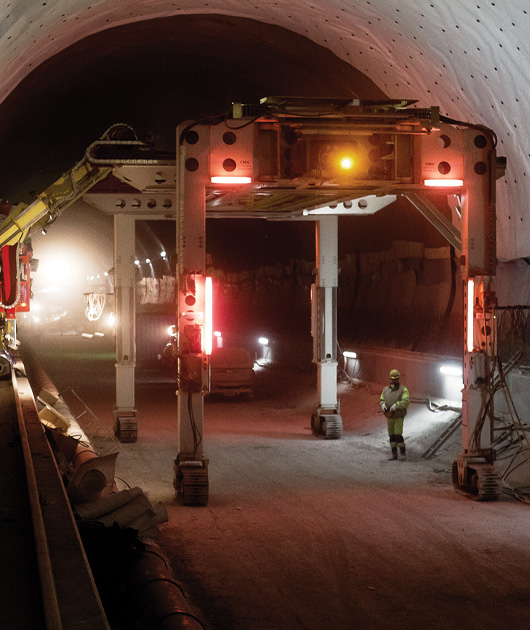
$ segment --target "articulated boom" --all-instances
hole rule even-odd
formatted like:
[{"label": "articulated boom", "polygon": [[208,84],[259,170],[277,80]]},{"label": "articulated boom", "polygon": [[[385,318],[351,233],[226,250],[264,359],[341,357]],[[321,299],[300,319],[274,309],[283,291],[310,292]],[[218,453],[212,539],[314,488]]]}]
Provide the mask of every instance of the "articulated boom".
[{"label": "articulated boom", "polygon": [[2,341],[16,344],[16,312],[30,312],[31,287],[30,273],[32,252],[29,236],[30,231],[38,226],[44,231],[64,210],[75,202],[81,195],[111,172],[111,167],[101,168],[92,165],[87,160],[83,159],[44,191],[29,205],[21,203],[12,208],[0,224],[0,242],[1,262],[0,285],[0,315],[3,320],[0,324]]}]

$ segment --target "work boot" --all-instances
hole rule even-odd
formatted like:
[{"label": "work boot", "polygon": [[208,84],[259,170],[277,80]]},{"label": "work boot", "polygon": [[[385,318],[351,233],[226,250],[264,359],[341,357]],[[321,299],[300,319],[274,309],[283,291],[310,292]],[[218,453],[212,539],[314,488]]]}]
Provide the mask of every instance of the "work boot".
[{"label": "work boot", "polygon": [[406,449],[405,446],[401,446],[399,450],[399,459],[402,461],[407,461],[406,453]]},{"label": "work boot", "polygon": [[392,452],[392,456],[389,458],[387,459],[390,461],[399,459],[398,458],[398,451],[397,447],[393,447],[391,448]]}]

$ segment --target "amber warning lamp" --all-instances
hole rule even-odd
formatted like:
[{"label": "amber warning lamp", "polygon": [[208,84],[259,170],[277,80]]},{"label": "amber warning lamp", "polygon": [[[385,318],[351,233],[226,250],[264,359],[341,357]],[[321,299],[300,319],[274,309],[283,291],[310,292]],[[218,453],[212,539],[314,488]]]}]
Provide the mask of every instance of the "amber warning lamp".
[{"label": "amber warning lamp", "polygon": [[340,159],[340,167],[343,171],[347,171],[352,169],[354,165],[354,161],[352,157],[348,156],[342,156]]}]

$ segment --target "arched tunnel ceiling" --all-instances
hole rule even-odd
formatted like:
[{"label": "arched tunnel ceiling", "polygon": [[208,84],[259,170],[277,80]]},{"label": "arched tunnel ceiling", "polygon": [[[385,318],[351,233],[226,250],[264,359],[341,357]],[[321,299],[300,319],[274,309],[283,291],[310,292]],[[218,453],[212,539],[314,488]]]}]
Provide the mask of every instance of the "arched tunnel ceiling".
[{"label": "arched tunnel ceiling", "polygon": [[[245,19],[226,16],[196,16],[190,15],[144,21],[104,30],[82,39],[43,62],[19,84],[3,103],[0,129],[4,140],[1,153],[10,159],[6,165],[14,180],[23,173],[31,174],[31,188],[38,190],[49,183],[49,175],[38,171],[51,157],[58,162],[59,173],[71,167],[85,147],[117,121],[133,125],[141,135],[155,133],[158,149],[175,149],[176,126],[184,120],[220,113],[230,108],[232,101],[257,102],[263,95],[277,92],[304,95],[309,89],[313,95],[362,95],[366,98],[385,98],[384,93],[352,66],[340,60],[327,49],[285,29]],[[322,70],[315,76],[315,64]],[[28,173],[31,165],[36,171]]]},{"label": "arched tunnel ceiling", "polygon": [[[210,92],[211,102],[227,100],[229,89],[240,94],[230,100],[270,93],[273,87],[314,94],[351,93],[366,98],[384,92],[390,98],[417,98],[420,106],[439,105],[443,113],[457,119],[484,124],[495,130],[499,139],[499,154],[508,157],[507,176],[498,186],[498,257],[507,260],[530,255],[530,223],[527,186],[530,132],[525,120],[530,91],[528,74],[530,10],[527,0],[505,0],[498,2],[439,0],[303,0],[198,2],[194,1],[71,0],[53,1],[13,0],[3,4],[0,43],[0,78],[2,161],[9,166],[10,145],[19,168],[45,153],[45,145],[33,150],[28,143],[17,162],[14,144],[25,138],[23,122],[31,120],[35,132],[46,138],[45,128],[53,127],[53,153],[69,157],[74,135],[84,147],[99,134],[112,100],[93,102],[98,83],[111,92],[120,88],[129,99],[140,93],[146,98],[145,83],[160,75],[170,93],[178,91],[193,118],[204,112],[204,101],[196,97]],[[189,47],[180,64],[163,54],[163,40],[169,36],[149,27],[173,17],[209,15],[233,16],[223,34],[215,29],[215,18],[202,22],[196,17],[184,33],[173,31],[172,42]],[[120,66],[120,49],[135,53],[137,60],[150,60],[149,72],[138,78],[128,65]],[[143,23],[141,28],[123,40],[115,27]],[[83,109],[69,94],[84,94],[90,106]],[[267,31],[249,25],[248,19],[275,27]],[[161,99],[154,86],[148,111],[155,112],[152,101]],[[9,189],[4,178],[17,176],[8,168],[2,175],[2,185]],[[157,102],[159,112],[167,115],[167,103]],[[51,124],[52,110],[64,125]],[[361,82],[355,68],[374,82]],[[176,78],[167,70],[179,66],[181,71]],[[279,36],[281,27],[296,35]],[[326,57],[322,49],[330,50],[336,58]],[[84,39],[100,32],[103,39]],[[304,37],[319,45],[311,49]],[[193,113],[194,106],[201,106],[202,111]],[[140,126],[151,122],[139,119]],[[85,138],[76,131],[85,129]],[[39,167],[44,175],[46,162]],[[54,55],[60,66],[53,66]]]}]

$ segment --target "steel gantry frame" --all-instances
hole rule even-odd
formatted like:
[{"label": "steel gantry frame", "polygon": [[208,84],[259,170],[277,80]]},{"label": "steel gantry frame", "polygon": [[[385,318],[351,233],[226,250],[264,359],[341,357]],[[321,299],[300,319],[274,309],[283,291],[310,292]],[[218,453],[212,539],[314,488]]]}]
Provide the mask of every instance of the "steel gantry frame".
[{"label": "steel gantry frame", "polygon": [[[498,498],[500,488],[491,441],[493,418],[493,394],[491,386],[496,361],[494,280],[496,265],[495,230],[495,181],[502,173],[503,162],[496,157],[495,134],[486,128],[441,117],[438,108],[409,109],[410,102],[365,103],[347,100],[267,98],[257,108],[235,104],[232,112],[217,120],[184,124],[178,129],[177,192],[177,248],[179,256],[178,288],[182,295],[192,272],[204,277],[204,233],[196,232],[206,216],[277,218],[281,215],[294,219],[306,217],[317,221],[317,264],[313,312],[314,360],[317,365],[318,403],[310,422],[314,435],[338,439],[342,434],[342,421],[337,393],[336,324],[336,295],[338,283],[337,220],[338,214],[360,215],[376,212],[402,194],[426,217],[459,252],[466,313],[464,351],[463,450],[454,465],[453,482],[457,489],[479,499]],[[185,435],[184,425],[190,424],[202,436],[202,401],[190,412],[179,404],[179,454],[176,465],[177,490],[182,499],[193,503],[199,484],[208,485],[204,454]],[[187,392],[200,400],[207,389],[206,370],[203,365],[203,380],[197,379]],[[445,193],[442,207],[456,209],[460,226],[455,226],[440,207],[439,192]],[[186,486],[186,468],[178,460],[202,469],[202,481],[196,474]],[[190,328],[179,312],[179,336],[185,341]],[[181,344],[180,350],[184,364],[189,358],[189,351]],[[208,360],[203,351],[194,358]],[[198,314],[204,311],[204,305],[197,305]]]},{"label": "steel gantry frame", "polygon": [[[342,421],[337,393],[336,322],[336,297],[338,282],[337,217],[342,215],[361,216],[377,212],[403,195],[452,243],[459,256],[465,307],[463,362],[464,371],[462,452],[454,463],[453,480],[456,489],[479,499],[497,498],[499,489],[491,440],[493,417],[492,384],[496,361],[495,318],[495,181],[503,173],[504,161],[496,156],[495,134],[489,129],[440,116],[438,108],[414,109],[410,101],[362,102],[349,99],[314,99],[266,98],[257,106],[234,104],[232,111],[213,119],[183,123],[177,128],[177,156],[158,155],[140,142],[99,141],[87,151],[86,160],[91,169],[109,169],[125,186],[124,190],[86,195],[91,204],[115,215],[115,262],[121,278],[117,285],[119,316],[129,320],[117,347],[117,425],[119,430],[122,411],[126,418],[125,442],[135,431],[134,374],[134,288],[127,265],[131,265],[131,227],[136,217],[176,219],[177,264],[178,390],[178,426],[175,486],[178,498],[184,503],[204,505],[208,499],[208,461],[203,452],[204,396],[209,387],[208,334],[208,282],[205,263],[205,217],[311,220],[316,222],[317,267],[313,294],[312,327],[319,399],[311,420],[313,435],[334,439],[342,436]],[[46,214],[24,221],[25,213],[20,211],[0,224],[0,245],[13,242]],[[113,144],[130,144],[128,155],[113,153]],[[119,239],[129,233],[125,244]]]}]

